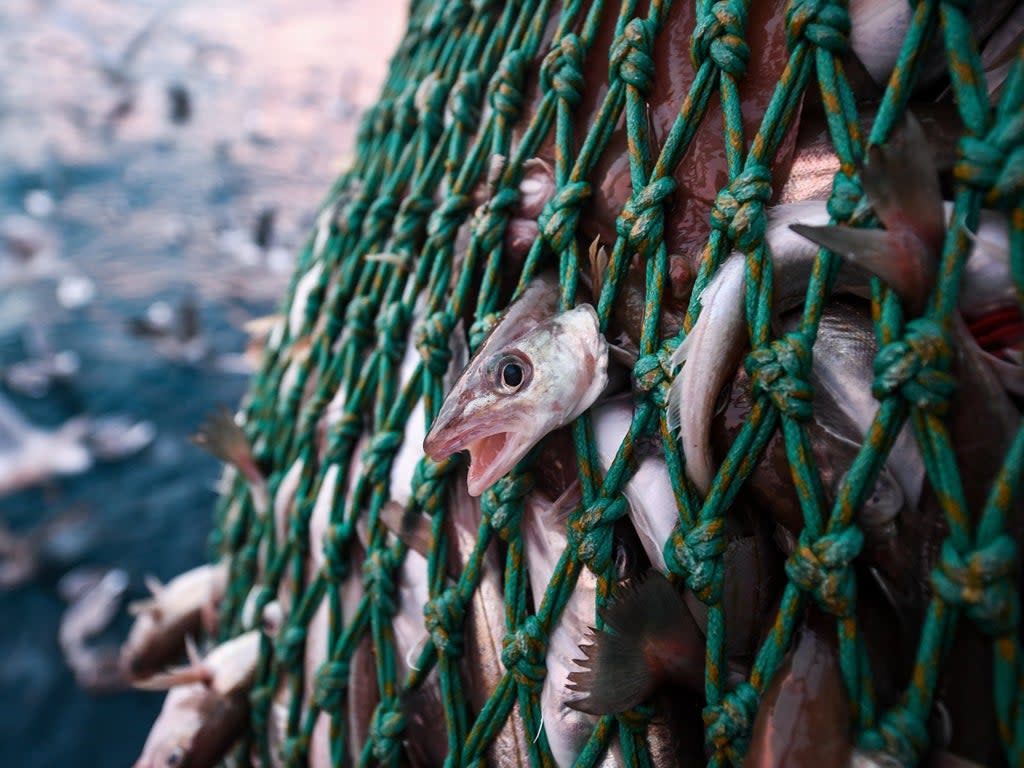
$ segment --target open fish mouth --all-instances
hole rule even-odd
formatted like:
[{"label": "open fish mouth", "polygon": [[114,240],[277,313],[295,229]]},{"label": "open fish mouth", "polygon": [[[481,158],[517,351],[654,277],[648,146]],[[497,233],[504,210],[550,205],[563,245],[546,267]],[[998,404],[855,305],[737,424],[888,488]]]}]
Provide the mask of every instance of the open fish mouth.
[{"label": "open fish mouth", "polygon": [[433,460],[438,461],[458,451],[467,450],[471,456],[467,480],[468,493],[472,496],[479,496],[513,468],[528,451],[530,446],[529,439],[517,431],[508,429],[506,423],[497,428],[494,424],[478,426],[472,429],[457,432],[440,442],[433,434],[427,436],[424,445],[425,451]]}]

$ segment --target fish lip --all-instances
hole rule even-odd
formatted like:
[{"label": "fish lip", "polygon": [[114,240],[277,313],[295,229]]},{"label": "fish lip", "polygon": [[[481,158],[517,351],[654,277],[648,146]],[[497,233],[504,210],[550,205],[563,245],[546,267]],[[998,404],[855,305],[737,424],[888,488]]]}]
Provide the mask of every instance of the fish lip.
[{"label": "fish lip", "polygon": [[[433,461],[440,461],[459,451],[468,450],[470,454],[470,465],[467,482],[469,494],[474,497],[479,496],[510,470],[526,453],[531,443],[515,425],[506,422],[499,424],[482,424],[454,429],[451,435],[441,439],[437,432],[453,428],[452,424],[446,424],[440,419],[424,440],[424,451]],[[483,467],[480,462],[480,453],[488,440],[503,437],[502,445]]]}]

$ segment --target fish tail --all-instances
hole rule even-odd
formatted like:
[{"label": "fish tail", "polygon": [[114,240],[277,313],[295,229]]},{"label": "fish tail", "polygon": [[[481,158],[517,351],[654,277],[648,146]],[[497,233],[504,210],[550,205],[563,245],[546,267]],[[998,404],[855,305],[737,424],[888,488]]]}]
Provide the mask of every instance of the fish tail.
[{"label": "fish tail", "polygon": [[624,711],[641,704],[664,682],[673,682],[703,690],[704,643],[681,596],[667,579],[658,571],[651,571],[647,577],[601,611],[607,627],[605,631],[592,630],[589,644],[580,646],[584,657],[574,662],[582,668],[569,674],[569,690],[581,695],[566,703],[572,708],[589,714],[600,715]]},{"label": "fish tail", "polygon": [[202,447],[215,457],[234,466],[255,486],[262,486],[264,482],[263,476],[257,466],[246,434],[236,423],[230,411],[222,407],[209,416],[192,438],[192,442]]},{"label": "fish tail", "polygon": [[836,253],[878,277],[897,293],[914,310],[921,311],[932,286],[945,229],[945,220],[939,178],[927,141],[919,122],[908,112],[887,145],[875,145],[869,149],[867,162],[860,170],[860,177],[869,202],[886,230],[870,230],[839,226],[790,225],[792,230],[818,245]]}]

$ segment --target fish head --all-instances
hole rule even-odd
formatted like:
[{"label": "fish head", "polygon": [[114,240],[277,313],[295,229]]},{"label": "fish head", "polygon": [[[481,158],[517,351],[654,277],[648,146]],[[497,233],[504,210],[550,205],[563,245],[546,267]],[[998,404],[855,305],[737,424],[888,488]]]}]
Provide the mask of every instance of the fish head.
[{"label": "fish head", "polygon": [[166,696],[162,710],[152,727],[134,768],[184,768],[188,763],[192,754],[194,742],[203,727],[204,712],[209,709],[210,693],[201,685],[190,685],[171,689]]},{"label": "fish head", "polygon": [[575,419],[595,401],[607,384],[607,343],[601,334],[595,309],[586,304],[536,323],[525,334],[498,336],[500,325],[454,385],[424,442],[424,451],[436,462],[467,448],[471,459],[468,477],[469,494],[477,497],[508,472],[547,434]]}]

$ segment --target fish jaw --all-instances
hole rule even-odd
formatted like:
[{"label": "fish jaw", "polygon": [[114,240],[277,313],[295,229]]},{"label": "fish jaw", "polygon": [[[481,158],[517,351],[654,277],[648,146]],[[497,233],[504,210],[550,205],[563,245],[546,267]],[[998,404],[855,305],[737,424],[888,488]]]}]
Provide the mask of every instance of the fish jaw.
[{"label": "fish jaw", "polygon": [[[596,312],[588,305],[582,305],[541,323],[525,335],[495,349],[483,348],[453,387],[424,442],[424,452],[436,462],[462,450],[470,452],[468,487],[471,495],[478,496],[514,468],[544,436],[574,419],[590,407],[607,385],[607,343],[600,332]],[[500,366],[512,359],[521,363],[525,372],[523,386],[514,392],[503,392],[498,384]]]}]

